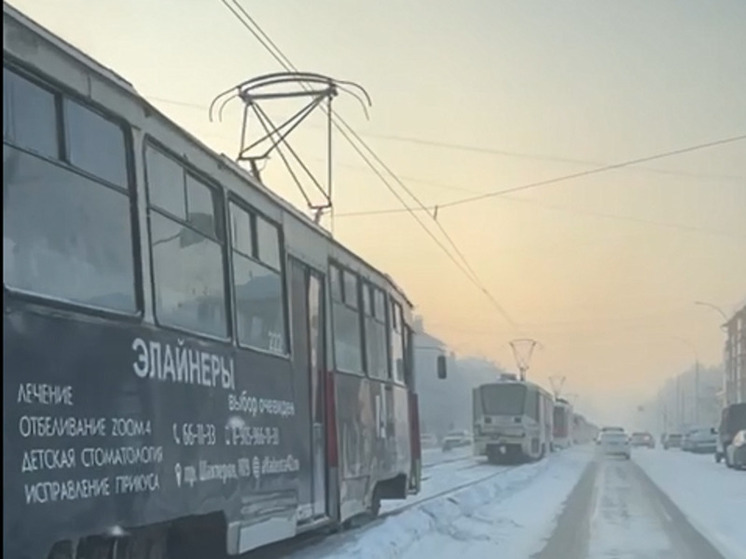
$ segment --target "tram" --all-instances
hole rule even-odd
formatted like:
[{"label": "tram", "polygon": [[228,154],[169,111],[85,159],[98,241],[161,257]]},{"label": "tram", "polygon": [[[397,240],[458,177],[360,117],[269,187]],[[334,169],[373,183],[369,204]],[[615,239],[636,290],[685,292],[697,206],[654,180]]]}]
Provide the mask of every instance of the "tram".
[{"label": "tram", "polygon": [[238,554],[322,526],[337,526],[360,514],[377,513],[381,499],[402,499],[419,490],[421,461],[412,346],[412,304],[390,277],[371,266],[227,157],[216,154],[149,104],[127,81],[4,3],[3,118],[4,271],[3,362],[4,438],[3,556],[15,559],[114,557],[141,558],[181,557],[209,539],[229,554]]},{"label": "tram", "polygon": [[485,384],[473,389],[474,455],[485,456],[493,463],[533,461],[541,459],[552,450],[553,438],[553,397],[549,392],[534,383],[517,380],[514,375],[504,375],[496,382]]},{"label": "tram", "polygon": [[573,443],[573,413],[571,404],[566,400],[562,398],[557,398],[554,404],[553,417],[553,448],[558,449],[568,448]]},{"label": "tram", "polygon": [[596,440],[598,433],[598,428],[595,424],[591,423],[582,415],[577,413],[573,413],[572,418],[573,425],[572,432],[572,436],[573,444],[578,445],[585,445]]}]

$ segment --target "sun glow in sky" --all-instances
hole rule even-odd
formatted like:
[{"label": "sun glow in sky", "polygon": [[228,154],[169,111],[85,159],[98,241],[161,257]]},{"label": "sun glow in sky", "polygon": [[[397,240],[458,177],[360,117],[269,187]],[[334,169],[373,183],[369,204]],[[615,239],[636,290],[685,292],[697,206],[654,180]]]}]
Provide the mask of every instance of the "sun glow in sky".
[{"label": "sun glow in sky", "polygon": [[[360,82],[374,99],[368,121],[356,103],[341,95],[335,108],[428,206],[746,133],[746,4],[742,0],[609,2],[386,0],[374,2],[318,0],[241,1],[298,68]],[[746,297],[746,141],[735,143],[439,210],[438,218],[485,286],[518,326],[511,325],[443,253],[407,212],[359,215],[344,214],[402,207],[344,140],[335,138],[335,236],[376,266],[390,273],[414,301],[429,331],[463,354],[481,355],[512,366],[507,340],[525,334],[542,341],[531,371],[540,380],[557,373],[567,376],[567,391],[588,395],[649,393],[693,361],[692,349],[675,338],[688,339],[704,363],[720,363],[723,343],[719,314],[693,302],[705,299],[729,312]],[[222,123],[210,123],[206,107],[217,93],[249,77],[281,70],[259,43],[238,24],[219,0],[15,0],[12,5],[125,77],[167,115],[218,151],[235,155],[239,130],[238,112],[228,112]],[[321,170],[326,151],[319,116],[298,130],[295,141],[308,161]],[[263,179],[270,187],[303,208],[302,199],[277,159],[270,160]],[[436,236],[443,237],[427,214],[420,214]],[[419,138],[423,143],[391,137]]]}]

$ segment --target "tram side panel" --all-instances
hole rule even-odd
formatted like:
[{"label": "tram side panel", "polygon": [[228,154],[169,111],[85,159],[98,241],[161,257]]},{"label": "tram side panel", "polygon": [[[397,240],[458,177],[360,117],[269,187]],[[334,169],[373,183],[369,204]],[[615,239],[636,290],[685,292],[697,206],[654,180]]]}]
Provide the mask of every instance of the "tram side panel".
[{"label": "tram side panel", "polygon": [[376,498],[405,498],[411,459],[407,393],[406,388],[372,380],[359,375],[339,373],[334,377],[337,388],[336,408],[339,438],[340,484],[340,508],[342,521],[374,509]]},{"label": "tram side panel", "polygon": [[262,542],[260,523],[272,519],[275,530],[294,534],[300,472],[309,469],[304,445],[300,441],[307,426],[294,400],[289,360],[137,326],[129,326],[89,317],[76,317],[6,303],[3,338],[4,385],[5,521],[4,556],[37,558],[45,555],[53,541],[104,532],[118,525],[124,528],[161,522],[185,516],[223,511],[238,540]]}]

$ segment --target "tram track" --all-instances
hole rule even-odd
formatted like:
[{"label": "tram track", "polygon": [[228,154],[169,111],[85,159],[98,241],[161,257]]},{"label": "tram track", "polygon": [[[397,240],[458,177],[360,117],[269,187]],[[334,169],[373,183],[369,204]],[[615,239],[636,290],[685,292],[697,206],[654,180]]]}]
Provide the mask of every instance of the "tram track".
[{"label": "tram track", "polygon": [[[377,524],[378,522],[397,515],[437,499],[446,497],[469,487],[492,479],[508,473],[522,466],[523,465],[517,465],[513,466],[506,466],[499,470],[478,478],[457,485],[443,490],[413,502],[404,504],[402,506],[380,514],[374,519],[362,526],[368,526]],[[475,464],[468,467],[475,467],[485,464]]]},{"label": "tram track", "polygon": [[[348,527],[341,530],[323,530],[300,535],[295,538],[274,544],[241,556],[242,559],[280,559],[322,543],[335,535],[343,536],[351,535],[373,528],[394,517],[438,499],[446,498],[472,486],[500,477],[530,464],[518,464],[509,466],[494,466],[498,469],[477,478],[472,479],[444,489],[422,498],[416,498],[411,502],[405,502],[400,506],[379,514],[375,517],[360,517],[349,520]],[[489,466],[484,462],[477,462],[452,471],[460,471],[481,466]],[[455,462],[475,458],[471,456],[460,459],[455,459],[450,462]],[[215,559],[213,558],[200,558],[204,559]]]},{"label": "tram track", "polygon": [[471,455],[467,455],[469,456],[464,456],[452,458],[445,460],[429,464],[423,465],[422,469],[423,472],[438,468],[445,465],[452,464],[459,462],[468,461],[474,461],[477,457]]}]

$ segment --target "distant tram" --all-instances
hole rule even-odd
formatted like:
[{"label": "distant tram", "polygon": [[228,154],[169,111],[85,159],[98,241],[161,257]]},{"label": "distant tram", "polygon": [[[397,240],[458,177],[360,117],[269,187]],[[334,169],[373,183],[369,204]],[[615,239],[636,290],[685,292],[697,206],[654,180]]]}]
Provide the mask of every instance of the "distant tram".
[{"label": "distant tram", "polygon": [[571,403],[562,398],[557,398],[554,404],[553,415],[553,448],[558,449],[568,448],[573,443],[573,415]]},{"label": "distant tram", "polygon": [[553,433],[553,398],[550,393],[537,385],[527,381],[518,381],[514,375],[504,375],[496,382],[485,384],[473,389],[474,454],[487,457],[489,462],[496,463],[531,461],[541,459],[552,449]]},{"label": "distant tram", "polygon": [[572,434],[573,444],[577,445],[581,445],[589,443],[595,440],[598,434],[598,430],[597,426],[587,421],[587,420],[582,414],[573,413],[572,419],[573,423],[573,429]]},{"label": "distant tram", "polygon": [[333,240],[327,233],[229,159],[214,153],[151,106],[130,84],[4,3],[3,136],[4,253],[3,382],[3,557],[17,559],[115,557],[159,559],[186,557],[187,551],[211,541],[230,554],[238,554],[319,526],[338,525],[361,513],[377,513],[382,498],[402,499],[420,489],[420,438],[412,352],[412,305],[391,279]]}]

